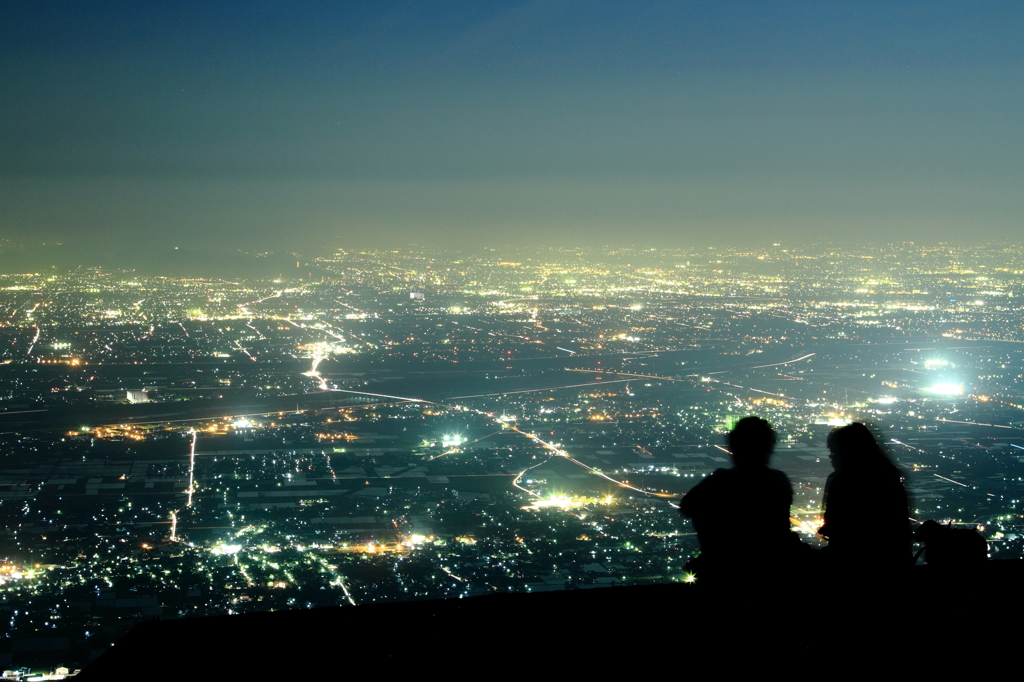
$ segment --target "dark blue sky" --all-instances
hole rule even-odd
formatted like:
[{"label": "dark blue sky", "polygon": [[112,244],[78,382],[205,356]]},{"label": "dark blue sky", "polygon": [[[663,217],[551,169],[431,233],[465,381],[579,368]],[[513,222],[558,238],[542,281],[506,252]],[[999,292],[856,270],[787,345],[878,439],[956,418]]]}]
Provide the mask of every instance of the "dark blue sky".
[{"label": "dark blue sky", "polygon": [[740,240],[869,239],[1017,239],[1024,229],[1024,4],[1017,2],[482,2],[7,2],[0,4],[0,235],[9,239],[134,238],[158,242],[277,248],[403,246],[407,243],[548,244],[605,243],[667,246]]}]

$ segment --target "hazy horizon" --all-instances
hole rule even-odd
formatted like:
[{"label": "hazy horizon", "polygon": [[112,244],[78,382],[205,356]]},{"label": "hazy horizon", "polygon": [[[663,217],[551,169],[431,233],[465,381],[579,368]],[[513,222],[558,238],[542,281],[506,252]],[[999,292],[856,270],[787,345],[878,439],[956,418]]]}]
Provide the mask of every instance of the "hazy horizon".
[{"label": "hazy horizon", "polygon": [[1024,214],[1022,100],[1024,7],[1015,3],[659,3],[503,2],[493,3],[309,3],[297,7],[265,3],[64,3],[0,3],[0,235],[12,240],[135,240],[152,245],[229,249],[397,248],[411,242],[475,246],[540,242],[557,245],[634,243],[654,247],[750,240],[995,240],[1016,238]]}]

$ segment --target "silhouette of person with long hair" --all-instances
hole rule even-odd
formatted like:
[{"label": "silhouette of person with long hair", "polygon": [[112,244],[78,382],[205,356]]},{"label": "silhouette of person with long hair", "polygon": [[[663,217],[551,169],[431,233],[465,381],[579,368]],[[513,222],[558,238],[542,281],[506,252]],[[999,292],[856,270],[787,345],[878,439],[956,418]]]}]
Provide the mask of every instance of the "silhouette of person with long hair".
[{"label": "silhouette of person with long hair", "polygon": [[827,440],[834,471],[827,479],[823,501],[824,524],[818,532],[829,541],[825,556],[850,568],[894,568],[909,566],[911,558],[911,534],[907,497],[901,472],[890,460],[869,429],[862,423],[853,423],[833,430]]},{"label": "silhouette of person with long hair", "polygon": [[783,472],[769,468],[768,463],[777,438],[769,423],[757,417],[746,417],[738,422],[728,437],[728,445],[732,455],[733,468],[719,469],[699,483],[680,502],[680,514],[690,518],[697,533],[701,551],[699,558],[691,564],[698,573],[698,579],[737,577],[750,573],[752,567],[786,562],[799,541],[791,531],[790,512],[793,496],[791,484]]}]

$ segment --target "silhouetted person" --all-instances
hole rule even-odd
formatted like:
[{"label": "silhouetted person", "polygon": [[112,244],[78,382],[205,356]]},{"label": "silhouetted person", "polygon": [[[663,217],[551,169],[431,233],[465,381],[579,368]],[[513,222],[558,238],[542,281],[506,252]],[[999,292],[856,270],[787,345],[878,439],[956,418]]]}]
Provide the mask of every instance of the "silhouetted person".
[{"label": "silhouetted person", "polygon": [[854,423],[832,430],[827,440],[834,471],[828,478],[823,499],[824,523],[819,532],[829,540],[826,556],[839,564],[852,569],[893,568],[909,566],[911,559],[911,535],[907,497],[899,469],[892,463],[865,424]]},{"label": "silhouetted person", "polygon": [[692,519],[702,553],[696,563],[698,580],[762,575],[773,566],[788,562],[800,541],[790,531],[790,509],[793,497],[791,484],[784,473],[767,466],[776,441],[775,433],[765,420],[755,417],[746,417],[738,422],[727,438],[733,461],[733,468],[719,469],[696,485],[680,502],[680,513]]}]

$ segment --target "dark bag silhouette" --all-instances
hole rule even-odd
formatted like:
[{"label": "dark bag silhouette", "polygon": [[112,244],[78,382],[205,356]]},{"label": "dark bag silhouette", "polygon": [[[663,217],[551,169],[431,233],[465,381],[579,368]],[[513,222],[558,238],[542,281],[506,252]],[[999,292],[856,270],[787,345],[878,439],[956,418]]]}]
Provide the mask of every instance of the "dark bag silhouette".
[{"label": "dark bag silhouette", "polygon": [[988,560],[987,543],[983,536],[974,528],[959,529],[930,520],[921,524],[914,534],[915,538],[925,545],[918,553],[918,557],[923,551],[925,560],[928,564],[942,567],[972,565]]}]

